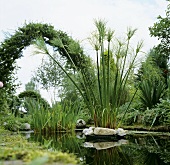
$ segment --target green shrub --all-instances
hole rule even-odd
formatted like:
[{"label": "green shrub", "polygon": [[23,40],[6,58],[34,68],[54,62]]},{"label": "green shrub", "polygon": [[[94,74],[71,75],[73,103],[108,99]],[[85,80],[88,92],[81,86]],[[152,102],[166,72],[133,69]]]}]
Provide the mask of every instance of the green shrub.
[{"label": "green shrub", "polygon": [[158,118],[159,114],[159,110],[156,108],[154,109],[148,109],[144,112],[143,116],[143,120],[142,123],[146,126],[154,126],[152,125],[156,126],[159,125],[159,121]]},{"label": "green shrub", "polygon": [[[141,113],[137,110],[132,111],[134,112],[130,112],[126,113],[126,117],[125,115],[123,122],[123,125],[130,126],[128,125],[133,125],[138,122],[138,117],[140,114]],[[119,116],[121,119],[122,115],[122,114],[120,114]]]},{"label": "green shrub", "polygon": [[[157,104],[154,108],[150,109],[148,108],[144,111],[143,112],[142,105],[135,103],[133,103],[129,110],[126,114],[123,121],[123,125],[127,125],[142,124],[145,126],[170,126],[170,99],[164,100],[161,99],[159,104]],[[128,103],[127,103],[120,107],[120,112],[118,118],[121,118],[123,114],[124,111],[128,105]]]},{"label": "green shrub", "polygon": [[1,119],[1,125],[5,127],[4,128],[7,130],[14,131],[20,131],[18,130],[22,129],[23,125],[23,123],[30,123],[31,121],[30,117],[28,116],[24,118],[15,117],[13,114],[8,114],[4,116],[2,116],[0,117]]},{"label": "green shrub", "polygon": [[143,115],[143,124],[147,126],[159,126],[157,125],[169,126],[170,124],[170,100],[160,100],[160,102],[155,108],[149,109],[146,110]]},{"label": "green shrub", "polygon": [[7,100],[6,92],[2,89],[0,89],[0,113],[6,113],[9,109],[8,105]]},{"label": "green shrub", "polygon": [[147,79],[142,80],[139,86],[139,88],[141,92],[140,99],[143,105],[143,107],[148,108],[146,107],[150,108],[154,107],[158,102],[159,104],[161,97],[162,99],[165,94],[165,91],[166,87],[164,82],[160,80],[156,80],[154,81],[151,79]]},{"label": "green shrub", "polygon": [[157,105],[157,108],[161,109],[160,110],[160,114],[159,123],[162,125],[170,125],[170,100],[168,99],[166,100],[161,100],[161,103]]},{"label": "green shrub", "polygon": [[[123,120],[123,123],[121,124],[126,125],[135,125],[133,124],[138,123],[139,116],[141,116],[141,112],[143,111],[142,107],[143,108],[142,104],[137,100],[135,101],[134,99],[134,102],[132,102],[130,107]],[[129,106],[129,102],[126,103],[120,107],[119,108],[119,113],[118,118],[121,119],[124,113],[124,112],[127,108]]]}]

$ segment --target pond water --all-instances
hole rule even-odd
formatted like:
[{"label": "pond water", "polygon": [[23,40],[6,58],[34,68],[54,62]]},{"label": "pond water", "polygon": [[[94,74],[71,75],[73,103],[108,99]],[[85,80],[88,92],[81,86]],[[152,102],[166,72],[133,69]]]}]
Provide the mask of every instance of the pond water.
[{"label": "pond water", "polygon": [[38,134],[31,134],[28,141],[33,141],[40,142],[41,145],[43,145],[50,150],[60,150],[64,152],[74,153],[80,160],[82,164],[91,165],[170,165],[170,136],[163,135],[157,136],[153,135],[139,134],[129,135],[122,139],[115,141],[102,140],[98,141],[88,141],[83,137],[81,133],[77,133],[73,134],[57,134],[54,136],[46,136]]}]

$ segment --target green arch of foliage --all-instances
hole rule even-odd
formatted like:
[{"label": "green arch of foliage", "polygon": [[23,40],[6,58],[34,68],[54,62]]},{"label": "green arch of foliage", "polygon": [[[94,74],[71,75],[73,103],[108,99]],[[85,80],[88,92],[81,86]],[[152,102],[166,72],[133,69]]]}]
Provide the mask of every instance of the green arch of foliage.
[{"label": "green arch of foliage", "polygon": [[[68,56],[68,52],[70,56],[72,61],[73,61],[77,68],[80,68],[86,65],[82,65],[85,61],[85,56],[82,49],[79,44],[79,43],[74,40],[65,33],[59,30],[55,30],[53,26],[47,24],[35,23],[28,23],[30,24],[26,24],[22,27],[18,28],[14,35],[11,35],[7,38],[4,41],[0,46],[0,80],[1,82],[2,80],[7,88],[7,83],[11,83],[14,78],[12,75],[15,68],[16,68],[15,61],[15,60],[20,58],[23,56],[22,51],[23,49],[32,44],[35,40],[39,38],[43,38],[45,42],[45,43],[50,45],[56,50],[60,53],[61,56],[66,57],[68,64],[70,60]],[[69,44],[74,44],[79,51],[79,53],[73,51],[69,49]],[[57,39],[61,39],[59,40],[64,44],[62,45],[60,44],[56,45],[53,41]]]},{"label": "green arch of foliage", "polygon": [[37,101],[42,104],[42,106],[46,108],[50,108],[50,106],[48,102],[43,98],[42,98],[40,94],[34,91],[23,91],[25,92],[21,92],[18,96],[20,98],[32,98],[36,100]]}]

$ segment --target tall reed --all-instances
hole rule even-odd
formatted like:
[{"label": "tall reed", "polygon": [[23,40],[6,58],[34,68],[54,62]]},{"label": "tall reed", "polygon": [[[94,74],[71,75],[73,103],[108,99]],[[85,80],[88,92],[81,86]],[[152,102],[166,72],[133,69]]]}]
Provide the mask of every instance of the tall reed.
[{"label": "tall reed", "polygon": [[[142,42],[139,42],[134,52],[131,51],[130,42],[131,38],[135,35],[136,29],[128,28],[127,33],[126,40],[122,42],[116,39],[115,40],[116,44],[112,45],[114,31],[106,28],[106,22],[103,20],[95,20],[95,25],[97,29],[93,34],[93,36],[90,40],[93,45],[96,52],[96,70],[88,69],[89,65],[84,64],[82,68],[77,68],[76,64],[73,61],[67,49],[77,52],[77,56],[80,52],[76,50],[76,47],[71,45],[64,45],[59,37],[52,42],[56,42],[56,46],[61,46],[65,51],[67,53],[68,59],[76,71],[77,74],[79,74],[78,79],[69,74],[65,68],[60,64],[48,50],[43,40],[37,40],[35,44],[39,51],[36,51],[36,53],[46,54],[56,62],[75,86],[79,92],[89,110],[89,111],[94,119],[95,126],[100,126],[105,127],[114,128],[120,125],[123,119],[121,121],[117,121],[117,116],[119,111],[119,107],[122,103],[122,99],[124,96],[129,77],[134,68],[136,58],[142,47]],[[132,102],[134,96],[132,96],[130,103]],[[124,113],[123,117],[124,117],[128,108]],[[129,104],[128,109],[130,105]]]},{"label": "tall reed", "polygon": [[[70,132],[74,131],[76,123],[76,121],[79,116],[77,109],[75,109],[75,105],[73,103],[69,102],[61,104],[62,105],[56,104],[54,105],[50,108],[45,108],[38,103],[33,100],[28,103],[29,114],[31,115],[32,119],[32,125],[34,129],[35,132],[39,132],[45,134],[47,134],[59,132]],[[78,107],[76,104],[76,108]]]}]

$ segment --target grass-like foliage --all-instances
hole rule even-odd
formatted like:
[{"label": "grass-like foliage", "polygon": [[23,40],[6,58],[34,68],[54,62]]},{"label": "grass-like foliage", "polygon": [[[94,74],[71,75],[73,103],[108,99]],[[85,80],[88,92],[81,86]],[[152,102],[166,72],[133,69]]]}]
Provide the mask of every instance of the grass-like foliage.
[{"label": "grass-like foliage", "polygon": [[[39,132],[44,134],[49,133],[47,134],[52,134],[58,132],[69,132],[74,131],[76,123],[77,118],[78,120],[79,115],[79,111],[81,107],[80,106],[82,105],[76,105],[76,101],[74,104],[70,102],[58,104],[57,103],[51,106],[53,107],[49,108],[45,108],[33,100],[30,100],[28,104],[27,102],[27,108],[28,106],[29,110],[32,120],[32,126],[34,130],[35,133]],[[75,107],[79,107],[79,109],[75,109]]]}]

